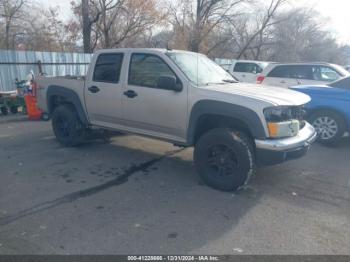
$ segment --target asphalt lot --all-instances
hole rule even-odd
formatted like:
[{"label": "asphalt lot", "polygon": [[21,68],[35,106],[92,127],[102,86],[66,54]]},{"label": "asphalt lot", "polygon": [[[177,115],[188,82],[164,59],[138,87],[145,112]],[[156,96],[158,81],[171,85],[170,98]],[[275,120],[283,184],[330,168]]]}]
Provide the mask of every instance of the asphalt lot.
[{"label": "asphalt lot", "polygon": [[135,136],[122,136],[113,138],[111,145],[98,141],[75,148],[68,149],[60,146],[53,136],[49,122],[26,122],[0,123],[0,254],[350,254],[350,142],[348,138],[340,148],[326,148],[315,144],[307,157],[278,166],[260,169],[248,188],[236,194],[218,192],[203,185],[193,169],[191,149],[182,150],[169,144]]}]

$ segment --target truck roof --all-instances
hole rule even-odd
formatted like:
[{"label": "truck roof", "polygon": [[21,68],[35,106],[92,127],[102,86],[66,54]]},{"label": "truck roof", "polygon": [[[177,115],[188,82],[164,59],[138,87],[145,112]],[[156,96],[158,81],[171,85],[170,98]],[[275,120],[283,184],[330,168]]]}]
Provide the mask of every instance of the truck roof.
[{"label": "truck roof", "polygon": [[115,49],[104,49],[96,51],[95,54],[107,53],[116,52],[138,52],[142,53],[143,52],[159,53],[176,52],[189,53],[193,53],[193,52],[182,50],[177,50],[161,48],[117,48]]}]

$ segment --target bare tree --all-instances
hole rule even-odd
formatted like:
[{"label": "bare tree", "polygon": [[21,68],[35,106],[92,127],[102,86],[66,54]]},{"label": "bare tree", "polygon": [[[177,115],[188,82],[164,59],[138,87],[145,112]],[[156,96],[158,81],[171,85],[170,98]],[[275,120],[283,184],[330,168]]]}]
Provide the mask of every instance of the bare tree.
[{"label": "bare tree", "polygon": [[100,0],[97,2],[95,2],[95,7],[100,15],[100,19],[97,24],[97,27],[100,32],[102,37],[103,37],[103,48],[107,48],[111,47],[111,32],[112,28],[121,12],[123,8],[123,5],[125,0],[115,0],[117,1],[109,0]]},{"label": "bare tree", "polygon": [[280,16],[283,17],[290,17],[292,13],[292,19],[287,19],[282,23],[275,25],[274,28],[273,37],[275,44],[269,58],[275,61],[287,62],[316,61],[323,61],[342,64],[345,63],[344,58],[343,49],[337,42],[334,36],[329,32],[325,31],[322,22],[319,18],[320,17],[315,10],[305,9],[298,9],[294,10],[290,10]]},{"label": "bare tree", "polygon": [[[257,49],[257,53],[255,55],[255,60],[260,56],[261,50],[263,43],[263,36],[265,31],[270,27],[276,24],[281,22],[288,18],[279,19],[275,19],[278,9],[284,5],[288,0],[270,0],[270,3],[267,8],[265,15],[264,13],[261,19],[258,15],[255,15],[257,19],[256,22],[256,30],[252,34],[246,33],[244,34],[248,36],[245,42],[241,47],[236,59],[240,59],[254,41],[258,38],[255,48]],[[245,30],[249,30],[247,26],[245,26]]]},{"label": "bare tree", "polygon": [[10,49],[10,42],[11,38],[10,33],[14,20],[15,20],[21,17],[21,13],[22,9],[26,2],[26,0],[1,0],[0,3],[0,16],[4,19],[5,23],[5,45],[6,49]]},{"label": "bare tree", "polygon": [[92,29],[93,25],[98,21],[101,14],[101,11],[95,9],[92,7],[96,6],[96,1],[90,0],[82,0],[81,4],[81,8],[82,24],[84,52],[87,53],[91,53],[93,50],[91,46],[91,41]]},{"label": "bare tree", "polygon": [[96,48],[108,48],[120,46],[125,41],[138,35],[143,33],[159,23],[160,21],[164,20],[160,6],[159,1],[153,0],[90,0],[88,1],[84,0],[81,3],[73,2],[72,5],[73,10],[81,25],[83,34],[84,52],[91,52]]},{"label": "bare tree", "polygon": [[121,46],[124,41],[144,32],[160,23],[164,17],[159,10],[156,0],[121,0],[115,1],[99,0],[98,6],[96,8],[101,11],[101,16],[96,26],[101,35],[101,39],[100,43],[103,48],[108,48]]},{"label": "bare tree", "polygon": [[248,2],[250,0],[196,0],[194,5],[191,1],[182,0],[170,9],[173,17],[172,22],[175,29],[180,31],[184,34],[189,34],[186,36],[184,35],[188,42],[188,49],[195,52],[199,52],[203,41],[207,39],[208,35],[216,28],[225,21],[226,17],[234,15],[232,13],[235,7],[244,2]]}]

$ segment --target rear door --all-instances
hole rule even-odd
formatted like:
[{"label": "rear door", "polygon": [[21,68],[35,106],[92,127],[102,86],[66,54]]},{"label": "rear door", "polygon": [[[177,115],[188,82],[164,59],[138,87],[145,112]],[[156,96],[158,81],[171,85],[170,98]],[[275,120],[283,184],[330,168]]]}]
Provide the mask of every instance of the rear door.
[{"label": "rear door", "polygon": [[287,87],[298,85],[298,83],[293,74],[294,67],[291,65],[277,65],[268,73],[263,82],[263,84],[280,87],[289,88]]},{"label": "rear door", "polygon": [[296,79],[297,83],[296,85],[306,85],[317,84],[321,84],[321,82],[315,80],[313,70],[314,72],[314,69],[312,65],[293,65],[291,70],[290,72],[290,76]]},{"label": "rear door", "polygon": [[[91,123],[94,125],[106,127],[118,127],[122,122],[122,106],[121,102],[122,94],[122,80],[121,73],[124,57],[124,53],[102,53],[97,56],[94,68],[90,69],[85,86],[85,101],[88,115]],[[94,64],[93,60],[92,64]]]},{"label": "rear door", "polygon": [[250,62],[238,62],[234,65],[233,72],[233,76],[235,76],[239,81],[243,82],[254,83],[256,82],[257,74],[261,73],[262,71],[262,69],[258,64]]}]

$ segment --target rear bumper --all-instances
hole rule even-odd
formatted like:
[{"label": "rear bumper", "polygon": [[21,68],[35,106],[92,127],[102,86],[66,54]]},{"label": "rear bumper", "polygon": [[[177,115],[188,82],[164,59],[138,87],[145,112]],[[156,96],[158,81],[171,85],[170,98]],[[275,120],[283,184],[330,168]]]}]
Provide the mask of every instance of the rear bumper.
[{"label": "rear bumper", "polygon": [[317,133],[313,127],[310,124],[306,123],[305,127],[301,130],[297,136],[289,138],[279,139],[255,140],[256,148],[256,156],[258,165],[261,166],[273,165],[285,162],[286,161],[299,158],[304,156],[308,151],[312,143],[316,141],[317,137]]}]

